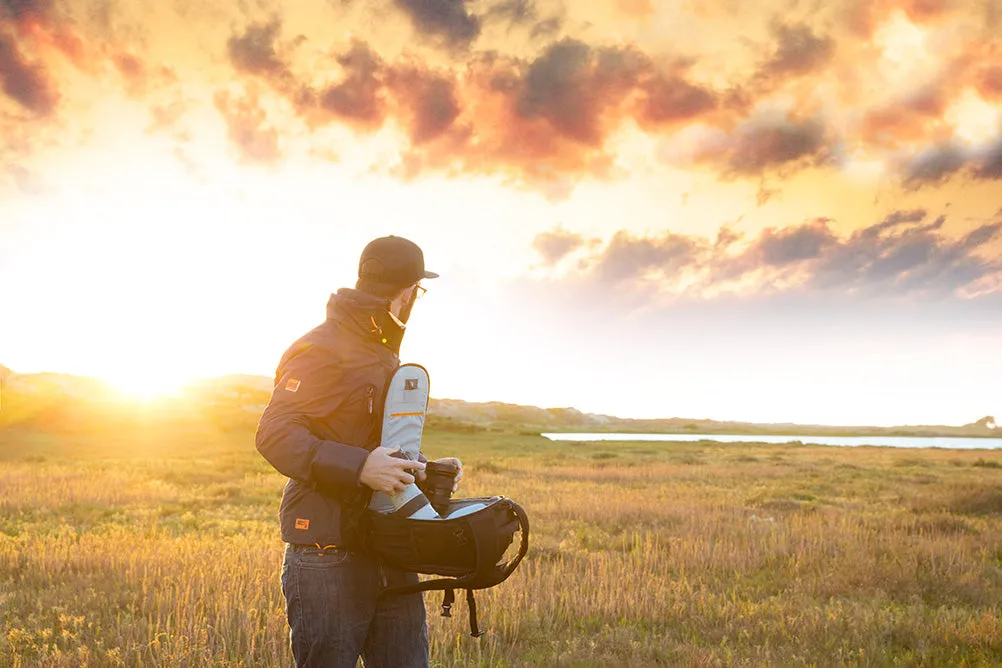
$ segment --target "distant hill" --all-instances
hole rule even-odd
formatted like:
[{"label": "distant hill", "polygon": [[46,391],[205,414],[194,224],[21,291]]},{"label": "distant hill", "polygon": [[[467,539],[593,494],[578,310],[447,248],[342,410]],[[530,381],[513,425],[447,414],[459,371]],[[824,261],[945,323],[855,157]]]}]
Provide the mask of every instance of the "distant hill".
[{"label": "distant hill", "polygon": [[[0,406],[0,426],[42,427],[48,430],[114,429],[129,426],[195,421],[210,422],[224,430],[253,429],[271,395],[272,379],[263,376],[231,375],[193,383],[176,396],[145,402],[131,402],[97,380],[64,374],[15,374],[0,366],[0,375],[3,379],[3,402]],[[689,418],[633,419],[586,413],[573,408],[544,408],[497,402],[472,403],[457,399],[432,399],[429,406],[428,427],[453,431],[560,432],[693,433],[697,434],[800,435],[1002,436],[993,417],[987,416],[964,426],[928,425],[891,427],[887,428],[867,426],[839,427],[785,423],[762,424]]]},{"label": "distant hill", "polygon": [[683,433],[706,434],[792,435],[970,436],[975,437],[1002,436],[996,428],[994,418],[988,417],[965,426],[929,425],[885,427],[863,426],[843,427],[789,423],[755,423],[684,418],[634,419],[583,413],[573,408],[553,408],[547,409],[494,402],[474,403],[450,399],[431,400],[429,410],[429,425],[460,429],[474,427],[490,429],[516,428],[522,431],[553,432]]}]

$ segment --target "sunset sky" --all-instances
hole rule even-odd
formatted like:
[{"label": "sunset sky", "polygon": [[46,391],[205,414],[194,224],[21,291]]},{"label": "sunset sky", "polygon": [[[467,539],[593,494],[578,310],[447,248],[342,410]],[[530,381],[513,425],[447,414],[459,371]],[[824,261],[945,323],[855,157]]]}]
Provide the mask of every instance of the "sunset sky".
[{"label": "sunset sky", "polygon": [[19,372],[54,371],[97,376],[134,389],[169,389],[194,378],[233,373],[271,374],[287,344],[322,320],[329,292],[354,283],[358,254],[372,237],[396,233],[420,243],[437,278],[416,310],[401,355],[430,369],[433,396],[558,406],[627,417],[683,417],[838,424],[964,424],[1002,411],[1002,5],[994,0],[725,1],[591,0],[373,0],[232,1],[0,0],[0,362]]}]

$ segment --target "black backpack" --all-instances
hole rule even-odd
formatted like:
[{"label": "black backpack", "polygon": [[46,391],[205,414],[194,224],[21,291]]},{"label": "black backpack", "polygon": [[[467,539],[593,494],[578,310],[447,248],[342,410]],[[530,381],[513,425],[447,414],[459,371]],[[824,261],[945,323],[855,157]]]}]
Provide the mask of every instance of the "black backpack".
[{"label": "black backpack", "polygon": [[[378,559],[386,565],[403,571],[442,576],[405,586],[383,587],[379,597],[435,590],[443,590],[442,617],[450,617],[456,589],[466,589],[471,636],[479,638],[483,633],[478,626],[474,590],[494,587],[509,578],[528,550],[529,524],[525,512],[514,500],[501,496],[451,500],[447,515],[474,504],[485,504],[482,508],[463,516],[440,520],[418,520],[374,512],[368,514],[370,547]],[[512,559],[502,561],[517,532],[521,534],[519,549]]]}]

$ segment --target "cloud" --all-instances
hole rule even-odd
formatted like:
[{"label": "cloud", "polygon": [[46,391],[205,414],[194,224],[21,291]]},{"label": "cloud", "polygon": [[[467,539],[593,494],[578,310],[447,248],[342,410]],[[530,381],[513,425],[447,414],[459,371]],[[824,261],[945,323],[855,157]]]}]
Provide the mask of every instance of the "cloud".
[{"label": "cloud", "polygon": [[592,270],[601,282],[615,284],[643,278],[652,272],[661,279],[670,279],[675,275],[697,263],[701,256],[705,251],[706,245],[703,240],[682,235],[668,234],[660,238],[638,238],[625,231],[620,231],[614,235]]},{"label": "cloud", "polygon": [[565,257],[576,249],[584,245],[585,241],[582,236],[560,229],[542,233],[536,236],[533,242],[533,248],[543,259],[546,264],[552,266],[557,264]]},{"label": "cloud", "polygon": [[0,19],[8,20],[15,25],[25,27],[34,22],[42,22],[48,19],[52,4],[50,0],[0,0]]},{"label": "cloud", "polygon": [[973,169],[973,176],[978,179],[989,180],[1002,180],[1002,136],[995,143],[979,154]]},{"label": "cloud", "polygon": [[328,118],[337,119],[355,127],[374,129],[382,125],[385,115],[383,87],[384,62],[365,42],[354,41],[348,51],[338,56],[337,61],[343,72],[343,79],[335,84],[328,85],[316,92],[304,94],[299,105],[308,100],[311,106],[326,114]]},{"label": "cloud", "polygon": [[913,188],[932,183],[939,183],[961,170],[967,162],[967,158],[963,149],[953,144],[945,144],[924,150],[914,157],[906,166],[904,174],[904,183],[906,187]]},{"label": "cloud", "polygon": [[773,26],[772,30],[777,39],[777,46],[771,58],[763,65],[761,73],[770,77],[786,77],[809,74],[827,64],[834,53],[834,40],[828,36],[821,37],[815,34],[809,26],[802,24],[788,24],[778,23]]},{"label": "cloud", "polygon": [[555,44],[529,66],[521,85],[517,101],[517,113],[522,119],[544,118],[561,134],[584,143],[594,145],[599,142],[603,133],[599,127],[600,116],[609,98],[602,85],[607,89],[616,85],[615,73],[610,71],[602,75],[596,73],[591,60],[591,49],[585,44],[576,40],[564,40]]},{"label": "cloud", "polygon": [[247,163],[274,164],[280,159],[281,155],[278,144],[278,134],[275,128],[266,126],[267,118],[265,111],[260,107],[257,93],[252,88],[242,97],[236,97],[225,91],[218,91],[214,97],[215,106],[226,121],[229,139],[237,147],[242,161]]},{"label": "cloud", "polygon": [[25,109],[43,117],[54,112],[60,99],[60,95],[46,68],[41,64],[28,62],[20,52],[15,41],[0,33],[0,86],[5,94]]},{"label": "cloud", "polygon": [[279,57],[276,51],[275,44],[281,29],[281,21],[274,19],[266,23],[251,24],[241,35],[232,35],[227,42],[227,51],[230,61],[238,71],[266,77],[282,77],[288,74],[288,66]]},{"label": "cloud", "polygon": [[387,74],[387,85],[400,106],[399,115],[409,120],[408,129],[412,144],[416,147],[436,138],[448,130],[460,114],[461,110],[456,91],[456,82],[448,75],[431,72],[419,66],[405,66],[392,67]]},{"label": "cloud", "polygon": [[485,22],[506,22],[512,25],[530,28],[530,36],[534,39],[553,36],[563,28],[564,19],[560,16],[553,16],[541,20],[538,6],[535,0],[502,0],[489,8],[483,17]]},{"label": "cloud", "polygon": [[535,0],[501,0],[489,8],[484,16],[485,20],[492,21],[502,21],[518,25],[530,25],[538,22],[539,12]]},{"label": "cloud", "polygon": [[652,77],[644,87],[643,100],[637,118],[640,125],[650,130],[669,129],[681,123],[698,118],[715,110],[720,104],[717,94],[702,86],[690,83],[679,73]]},{"label": "cloud", "polygon": [[121,53],[116,55],[112,59],[114,64],[126,83],[126,90],[133,96],[140,97],[146,92],[147,77],[147,73],[145,65],[139,57],[129,53]]},{"label": "cloud", "polygon": [[[819,218],[785,228],[768,228],[742,245],[734,231],[722,232],[714,242],[702,237],[667,233],[662,236],[635,236],[621,230],[582,259],[576,270],[563,280],[632,303],[642,303],[638,296],[662,295],[661,299],[717,299],[729,294],[746,298],[772,294],[820,295],[860,298],[893,297],[958,297],[983,285],[1002,285],[1002,218],[979,225],[958,239],[944,235],[945,216],[929,220],[925,210],[895,211],[878,222],[843,236],[837,235],[829,218]],[[532,245],[553,266],[572,248],[579,248],[583,239],[568,232],[540,234]]]},{"label": "cloud", "polygon": [[[411,178],[427,169],[456,173],[507,173],[522,181],[552,186],[570,173],[608,174],[612,161],[604,149],[608,137],[631,118],[643,126],[664,130],[716,111],[718,104],[716,93],[688,81],[683,65],[660,67],[635,47],[593,47],[578,40],[566,39],[553,43],[534,59],[522,59],[491,52],[470,53],[463,68],[435,69],[412,55],[388,63],[365,42],[354,39],[349,50],[336,58],[342,74],[334,83],[319,85],[296,80],[279,49],[280,24],[255,25],[228,40],[228,52],[235,69],[263,79],[277,92],[290,100],[299,115],[313,127],[336,121],[364,131],[375,131],[391,118],[407,131],[409,141],[399,173]],[[530,12],[526,4],[502,8],[513,13]]]},{"label": "cloud", "polygon": [[594,48],[578,40],[564,39],[549,46],[542,54],[531,60],[484,54],[470,62],[455,90],[461,111],[441,142],[410,153],[411,159],[424,167],[472,172],[513,172],[525,181],[550,183],[562,176],[577,173],[608,176],[612,161],[606,150],[607,138],[631,119],[644,126],[665,131],[717,109],[716,94],[685,80],[683,72],[659,70],[646,55],[632,47]]},{"label": "cloud", "polygon": [[534,24],[530,32],[530,36],[534,39],[541,38],[551,38],[562,31],[564,19],[558,16],[554,16],[542,20]]},{"label": "cloud", "polygon": [[13,28],[22,41],[21,47],[32,52],[37,56],[41,53],[54,49],[68,58],[78,67],[87,68],[91,66],[89,60],[94,54],[88,51],[83,41],[66,18],[54,12],[54,3],[49,0],[0,0],[0,28],[7,26]]},{"label": "cloud", "polygon": [[1002,136],[994,142],[983,147],[973,148],[952,143],[941,144],[924,150],[904,161],[903,172],[903,183],[906,188],[912,190],[931,185],[938,185],[959,174],[964,174],[976,180],[1002,180]]},{"label": "cloud", "polygon": [[979,71],[977,79],[977,87],[981,96],[986,99],[998,100],[1002,99],[1002,66],[988,66]]},{"label": "cloud", "polygon": [[759,256],[763,264],[774,266],[781,266],[800,261],[816,259],[837,240],[834,234],[829,228],[827,219],[818,219],[809,223],[791,228],[778,230],[767,228],[753,247],[752,252]]},{"label": "cloud", "polygon": [[227,50],[231,64],[237,71],[263,79],[279,94],[289,99],[298,114],[314,127],[337,121],[363,131],[375,130],[382,126],[386,116],[385,83],[387,66],[382,59],[365,41],[353,39],[348,49],[333,57],[340,70],[340,77],[333,82],[316,85],[298,80],[280,51],[281,22],[276,19],[264,24],[252,24],[241,34],[231,36],[227,43]]},{"label": "cloud", "polygon": [[961,240],[951,240],[941,233],[946,218],[940,217],[924,225],[925,212],[914,211],[897,213],[872,226],[857,231],[829,246],[810,268],[810,274],[805,284],[807,290],[831,290],[845,294],[880,295],[927,295],[940,296],[955,295],[962,289],[1002,271],[1002,261],[979,257],[976,251],[997,238],[1000,226],[997,222],[981,225]]},{"label": "cloud", "polygon": [[[836,167],[847,152],[859,152],[894,169],[908,189],[939,183],[955,175],[992,179],[999,168],[983,147],[977,155],[953,141],[950,116],[960,95],[982,95],[987,101],[1002,78],[985,55],[993,51],[988,37],[972,38],[972,46],[952,44],[931,81],[917,81],[918,91],[895,85],[893,98],[856,94],[874,69],[860,63],[860,79],[843,76],[850,57],[875,58],[880,50],[874,45],[846,46],[835,39],[845,29],[834,24],[783,18],[766,23],[771,38],[761,57],[743,71],[716,72],[708,54],[705,62],[690,54],[645,52],[627,40],[594,42],[567,36],[521,56],[476,48],[482,28],[489,25],[491,39],[507,26],[537,32],[543,22],[539,0],[490,0],[477,4],[455,0],[393,0],[420,33],[450,49],[442,55],[408,47],[391,58],[360,30],[348,44],[334,45],[334,57],[310,36],[283,40],[281,18],[240,27],[225,42],[226,55],[236,71],[262,81],[287,100],[310,132],[335,122],[367,134],[393,125],[405,133],[392,165],[377,168],[411,179],[424,173],[501,175],[509,184],[568,194],[579,177],[617,178],[617,142],[623,131],[638,128],[649,136],[671,138],[704,128],[684,157],[666,160],[680,168],[701,165],[728,179],[758,179],[760,205],[783,187],[776,181],[805,168]],[[864,12],[883,21],[900,7],[930,22],[954,10],[946,7],[923,10],[922,3],[882,3]],[[563,31],[564,20],[556,17],[555,29]],[[837,101],[854,99],[852,109]]]},{"label": "cloud", "polygon": [[533,23],[538,17],[538,11],[534,0],[501,0],[488,9],[485,18],[491,20],[500,20],[507,21],[514,24]]},{"label": "cloud", "polygon": [[176,99],[170,102],[151,106],[150,111],[152,122],[147,132],[154,132],[166,130],[173,128],[180,119],[188,110],[188,105],[182,100]]},{"label": "cloud", "polygon": [[15,185],[20,192],[25,195],[35,195],[44,194],[47,190],[45,185],[38,175],[19,164],[12,164],[7,167],[7,171],[13,180]]},{"label": "cloud", "polygon": [[771,115],[745,121],[729,134],[720,133],[695,150],[693,157],[695,162],[715,164],[722,168],[724,176],[728,178],[758,176],[775,169],[789,171],[806,167],[830,164],[834,161],[833,145],[835,141],[829,128],[819,119],[800,119]]},{"label": "cloud", "polygon": [[851,0],[846,3],[843,18],[848,28],[858,36],[866,39],[871,38],[879,26],[896,11],[902,11],[912,23],[923,25],[936,22],[962,6],[957,0]]},{"label": "cloud", "polygon": [[407,14],[416,29],[425,36],[443,41],[446,46],[453,48],[466,48],[481,34],[481,19],[468,11],[465,0],[394,0],[395,5]]},{"label": "cloud", "polygon": [[863,117],[860,129],[860,138],[871,146],[895,148],[903,143],[909,143],[929,137],[943,126],[943,117],[949,102],[948,91],[945,86],[932,85],[905,99],[896,101],[869,111]]}]

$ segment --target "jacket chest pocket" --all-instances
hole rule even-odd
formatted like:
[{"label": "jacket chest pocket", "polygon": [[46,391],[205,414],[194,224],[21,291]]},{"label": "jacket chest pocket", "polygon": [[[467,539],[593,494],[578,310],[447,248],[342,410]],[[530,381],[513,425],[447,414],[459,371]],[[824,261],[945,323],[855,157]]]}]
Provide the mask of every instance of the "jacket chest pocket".
[{"label": "jacket chest pocket", "polygon": [[350,435],[350,445],[371,449],[378,445],[380,403],[377,396],[378,388],[374,383],[367,383],[357,390],[344,408],[341,415],[334,416],[338,419],[346,421],[344,432]]}]

